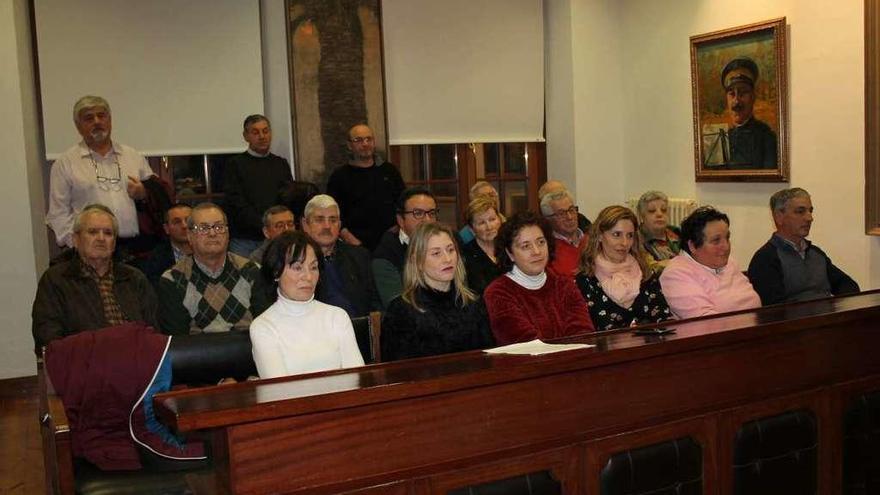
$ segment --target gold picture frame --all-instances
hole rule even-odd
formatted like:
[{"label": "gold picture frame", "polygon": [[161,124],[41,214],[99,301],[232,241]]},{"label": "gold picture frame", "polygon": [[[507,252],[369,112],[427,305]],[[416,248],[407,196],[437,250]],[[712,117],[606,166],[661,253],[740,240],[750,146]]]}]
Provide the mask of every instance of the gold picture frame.
[{"label": "gold picture frame", "polygon": [[787,131],[787,60],[786,21],[784,17],[767,21],[694,36],[690,40],[695,166],[695,177],[697,182],[787,182],[790,176]]}]

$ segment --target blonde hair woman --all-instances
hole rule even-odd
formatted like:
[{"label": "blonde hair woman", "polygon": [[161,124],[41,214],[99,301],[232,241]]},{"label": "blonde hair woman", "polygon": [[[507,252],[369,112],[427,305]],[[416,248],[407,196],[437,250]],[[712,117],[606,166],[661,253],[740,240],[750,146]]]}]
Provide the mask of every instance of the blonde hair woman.
[{"label": "blonde hair woman", "polygon": [[474,234],[474,238],[462,246],[462,255],[467,273],[468,286],[475,292],[481,294],[493,279],[502,274],[501,268],[498,266],[495,245],[495,239],[505,218],[498,211],[497,203],[493,198],[486,196],[478,196],[470,202],[466,211],[467,222]]},{"label": "blonde hair woman", "polygon": [[426,223],[419,226],[410,240],[405,262],[402,294],[391,301],[383,318],[381,339],[382,359],[387,361],[449,353],[489,347],[494,345],[484,307],[475,294],[467,287],[465,271],[453,233],[448,227],[437,223]]},{"label": "blonde hair woman", "polygon": [[591,227],[589,243],[581,257],[576,283],[587,303],[592,321],[598,330],[604,330],[666,320],[672,316],[661,290],[658,276],[650,270],[640,240],[638,219],[632,211],[622,206],[609,206],[601,211]]}]

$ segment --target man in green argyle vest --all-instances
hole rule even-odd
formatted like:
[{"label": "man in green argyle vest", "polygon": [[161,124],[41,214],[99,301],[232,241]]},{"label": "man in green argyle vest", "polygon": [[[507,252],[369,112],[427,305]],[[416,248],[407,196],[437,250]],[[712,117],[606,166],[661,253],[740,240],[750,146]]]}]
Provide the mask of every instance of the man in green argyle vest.
[{"label": "man in green argyle vest", "polygon": [[231,330],[248,330],[251,321],[269,305],[261,279],[258,264],[228,251],[229,237],[226,215],[217,205],[205,202],[194,207],[187,221],[188,235],[193,253],[183,257],[171,268],[163,273],[158,287],[159,297],[159,323],[164,333],[173,334],[223,332]]}]

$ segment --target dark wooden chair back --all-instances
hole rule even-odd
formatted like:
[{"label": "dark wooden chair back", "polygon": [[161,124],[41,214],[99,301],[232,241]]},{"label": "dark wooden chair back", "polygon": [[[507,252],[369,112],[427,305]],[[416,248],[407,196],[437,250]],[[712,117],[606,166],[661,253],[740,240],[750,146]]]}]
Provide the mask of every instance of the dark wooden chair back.
[{"label": "dark wooden chair back", "polygon": [[382,312],[375,311],[366,316],[362,317],[352,318],[352,323],[360,352],[366,364],[378,363],[381,362],[380,340],[381,330],[381,322]]}]

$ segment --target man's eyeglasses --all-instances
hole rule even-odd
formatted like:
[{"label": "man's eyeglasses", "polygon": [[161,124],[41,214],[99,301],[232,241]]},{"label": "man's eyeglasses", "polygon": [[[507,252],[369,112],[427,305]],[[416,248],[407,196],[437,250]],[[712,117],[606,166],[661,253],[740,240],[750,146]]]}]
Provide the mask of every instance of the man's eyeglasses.
[{"label": "man's eyeglasses", "polygon": [[272,228],[276,230],[287,229],[295,229],[295,221],[280,221],[282,222],[277,222],[273,224],[272,223]]},{"label": "man's eyeglasses", "polygon": [[440,210],[436,208],[429,210],[418,209],[410,210],[406,210],[401,213],[405,214],[411,214],[415,220],[421,220],[427,216],[434,219],[439,215]]},{"label": "man's eyeglasses", "polygon": [[375,139],[371,136],[367,136],[365,137],[360,137],[350,138],[350,141],[357,144],[366,143],[372,143]]},{"label": "man's eyeglasses", "polygon": [[117,191],[121,189],[121,168],[115,153],[113,155],[114,160],[117,170],[117,177],[110,177],[102,176],[99,172],[97,163],[90,151],[89,157],[94,167],[97,182],[100,189],[106,191],[112,190]]},{"label": "man's eyeglasses", "polygon": [[214,224],[200,224],[194,225],[191,229],[195,234],[200,235],[207,235],[212,231],[217,234],[221,234],[226,233],[228,229],[228,225],[221,223]]},{"label": "man's eyeglasses", "polygon": [[548,218],[552,217],[561,220],[565,219],[570,216],[577,216],[578,212],[578,206],[573,206],[569,208],[564,210],[559,210],[554,213],[549,215],[544,215]]}]

